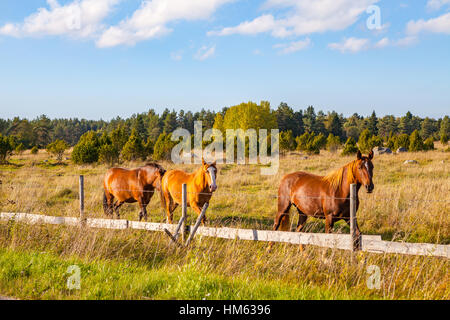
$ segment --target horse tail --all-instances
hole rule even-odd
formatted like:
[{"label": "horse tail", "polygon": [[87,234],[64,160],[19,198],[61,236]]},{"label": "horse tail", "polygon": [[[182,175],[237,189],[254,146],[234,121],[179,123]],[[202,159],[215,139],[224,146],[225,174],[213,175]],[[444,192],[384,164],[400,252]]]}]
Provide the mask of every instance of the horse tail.
[{"label": "horse tail", "polygon": [[160,193],[160,198],[161,206],[163,209],[165,213],[166,207],[166,201],[164,192],[163,187],[162,178],[161,180],[161,184],[159,189]]},{"label": "horse tail", "polygon": [[275,217],[274,222],[273,230],[277,230],[288,231],[290,227],[290,215],[289,211],[292,205],[290,197],[290,186],[291,184],[289,180],[289,176],[285,176],[281,181],[278,193],[278,211]]},{"label": "horse tail", "polygon": [[109,211],[109,207],[108,200],[106,194],[106,190],[104,190],[103,197],[103,207],[105,215],[108,215]]}]

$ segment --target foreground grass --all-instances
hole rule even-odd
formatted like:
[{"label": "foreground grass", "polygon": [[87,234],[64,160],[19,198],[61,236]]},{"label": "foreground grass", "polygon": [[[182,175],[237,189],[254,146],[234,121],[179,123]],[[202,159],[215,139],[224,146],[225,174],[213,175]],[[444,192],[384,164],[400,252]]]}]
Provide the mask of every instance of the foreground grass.
[{"label": "foreground grass", "polygon": [[[175,248],[162,233],[126,230],[118,231],[49,226],[32,226],[9,222],[0,222],[0,294],[25,299],[446,299],[450,298],[448,272],[450,264],[447,259],[396,255],[385,255],[362,253],[352,261],[350,253],[345,251],[308,247],[304,253],[299,252],[297,246],[287,245],[277,245],[271,253],[266,252],[267,244],[261,243],[204,238],[196,241],[189,250]],[[81,290],[67,290],[66,283],[70,274],[66,271],[72,264],[81,268]],[[367,285],[369,275],[367,268],[372,265],[379,267],[381,278],[380,289],[370,289]]]},{"label": "foreground grass", "polygon": [[[0,291],[4,294],[26,299],[323,299],[338,298],[343,299],[355,297],[344,292],[337,296],[325,288],[286,284],[275,281],[251,280],[246,277],[240,276],[233,278],[227,278],[216,273],[210,273],[195,259],[180,268],[153,268],[134,262],[124,262],[99,260],[93,261],[87,261],[77,258],[62,258],[49,253],[32,251],[19,251],[0,249]],[[67,280],[70,275],[67,271],[70,265],[76,265],[80,268],[82,277],[80,290],[67,290]]]}]

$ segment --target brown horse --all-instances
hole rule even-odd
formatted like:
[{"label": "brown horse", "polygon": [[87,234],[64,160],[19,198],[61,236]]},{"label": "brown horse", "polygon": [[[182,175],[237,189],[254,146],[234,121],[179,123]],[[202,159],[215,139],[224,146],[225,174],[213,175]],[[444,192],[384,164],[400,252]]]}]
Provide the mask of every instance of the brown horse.
[{"label": "brown horse", "polygon": [[107,216],[112,215],[115,211],[117,218],[120,218],[119,209],[124,203],[133,203],[138,202],[140,207],[139,220],[143,218],[147,221],[147,212],[146,208],[152,197],[156,189],[160,191],[161,180],[166,171],[159,165],[155,163],[149,163],[144,166],[133,170],[118,168],[113,168],[108,171],[104,179],[104,198],[103,203],[104,211]]},{"label": "brown horse", "polygon": [[[299,217],[296,231],[300,233],[306,223],[308,216],[325,219],[325,227],[326,233],[331,233],[334,223],[339,220],[345,220],[349,225],[350,221],[350,185],[356,183],[358,192],[363,184],[369,194],[373,191],[374,185],[372,180],[373,172],[373,152],[371,151],[367,157],[362,155],[359,150],[357,154],[357,159],[324,177],[304,172],[297,172],[289,174],[283,177],[281,181],[278,193],[278,212],[275,218],[273,230],[279,230],[287,231],[290,229],[289,216],[289,210],[293,204],[299,213]],[[356,208],[359,208],[359,200],[357,196]],[[361,234],[357,225],[357,235]]]},{"label": "brown horse", "polygon": [[[173,219],[173,212],[179,204],[182,204],[182,185],[187,183],[187,205],[194,209],[197,214],[200,215],[204,204],[210,201],[213,193],[217,189],[216,180],[217,171],[216,162],[209,164],[202,159],[202,166],[195,172],[190,174],[180,170],[169,170],[164,176],[161,183],[161,206],[166,210],[168,223],[172,223]],[[205,216],[202,221],[204,223],[207,221]]]}]

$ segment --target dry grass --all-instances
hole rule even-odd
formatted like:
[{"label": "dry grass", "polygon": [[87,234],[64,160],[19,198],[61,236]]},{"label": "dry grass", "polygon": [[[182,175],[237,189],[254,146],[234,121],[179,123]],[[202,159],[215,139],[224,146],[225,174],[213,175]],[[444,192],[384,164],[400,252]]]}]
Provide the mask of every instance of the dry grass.
[{"label": "dry grass", "polygon": [[[297,247],[289,245],[278,245],[270,255],[265,252],[265,244],[214,239],[204,239],[196,244],[192,250],[182,251],[169,246],[167,239],[162,234],[136,231],[112,231],[92,230],[81,232],[75,228],[40,226],[32,227],[2,223],[0,227],[0,245],[8,251],[0,253],[0,268],[2,268],[1,256],[12,257],[19,252],[24,253],[23,259],[29,259],[28,252],[48,251],[54,260],[66,265],[71,258],[103,275],[114,271],[101,268],[127,262],[136,282],[132,290],[124,284],[123,293],[108,290],[108,284],[96,281],[96,288],[106,294],[92,295],[88,291],[72,292],[54,289],[39,293],[19,288],[27,287],[28,281],[34,281],[33,274],[28,279],[0,277],[0,293],[36,298],[145,298],[202,298],[209,293],[212,298],[390,298],[449,299],[448,272],[449,264],[447,259],[361,253],[355,263],[350,263],[349,252],[309,247],[303,255],[299,253]],[[450,234],[448,209],[450,204],[449,154],[439,150],[434,152],[379,156],[374,159],[374,176],[375,190],[373,194],[359,193],[362,200],[358,216],[361,231],[366,234],[381,234],[384,239],[393,240],[450,244]],[[0,178],[2,182],[0,199],[2,211],[36,213],[61,216],[78,216],[78,174],[85,174],[86,209],[90,217],[103,217],[101,186],[106,166],[60,166],[42,162],[47,156],[41,153],[35,156],[25,154],[11,160],[15,165],[1,167]],[[310,156],[305,160],[295,154],[282,158],[278,175],[262,177],[258,166],[219,165],[218,190],[212,199],[208,217],[211,225],[249,227],[270,229],[276,209],[277,184],[285,173],[301,170],[323,175],[351,161],[352,157],[342,157],[324,152],[321,156]],[[370,264],[381,268],[382,286],[380,290],[367,289],[367,268]],[[165,220],[156,195],[149,207],[150,221],[161,222]],[[186,293],[176,286],[179,276],[193,287],[192,279],[197,279],[199,290]],[[167,281],[157,285],[151,294],[144,292],[144,284],[167,273]],[[124,218],[134,220],[138,217],[137,205],[125,205],[121,212]],[[309,232],[324,232],[323,221],[313,219],[308,225]],[[337,224],[335,232],[349,232],[345,224]],[[415,159],[419,164],[403,165],[406,159]],[[196,165],[178,166],[192,172]],[[169,163],[162,163],[167,170],[176,166]],[[118,272],[120,280],[128,272]],[[2,267],[9,270],[5,259]],[[179,208],[175,214],[176,219],[180,214]],[[123,165],[133,167],[138,163]]]}]

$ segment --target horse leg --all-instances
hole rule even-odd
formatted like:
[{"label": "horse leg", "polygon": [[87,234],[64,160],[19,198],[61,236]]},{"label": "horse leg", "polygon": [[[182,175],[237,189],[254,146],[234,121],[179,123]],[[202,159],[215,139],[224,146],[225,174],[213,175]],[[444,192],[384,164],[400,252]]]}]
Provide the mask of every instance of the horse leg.
[{"label": "horse leg", "polygon": [[113,214],[113,207],[114,197],[112,194],[105,190],[104,193],[103,204],[104,212],[106,216],[109,216]]},{"label": "horse leg", "polygon": [[120,219],[119,209],[124,203],[125,202],[120,202],[118,199],[114,205],[114,209],[113,209],[116,214],[116,218],[119,219]]},{"label": "horse leg", "polygon": [[142,221],[143,217],[147,222],[147,212],[146,208],[149,202],[149,200],[147,203],[143,197],[140,197],[138,202],[141,210],[140,209],[139,217],[139,221]]},{"label": "horse leg", "polygon": [[[280,203],[280,199],[278,205],[279,210],[274,220],[273,230],[276,231],[281,227],[281,230],[285,231],[289,230],[290,227],[289,222],[289,211],[291,207],[291,205],[290,201],[287,203]],[[269,242],[268,246],[267,251],[270,252],[272,248],[274,243],[273,242]]]},{"label": "horse leg", "polygon": [[[198,205],[196,202],[191,202],[191,206],[192,208],[197,214],[199,217],[201,214],[202,210]],[[205,225],[206,221],[207,223],[206,215],[207,214],[205,214],[202,219],[202,225]]]},{"label": "horse leg", "polygon": [[[306,224],[306,222],[308,218],[308,216],[306,215],[297,208],[297,209],[299,216],[297,225],[296,232],[301,232]],[[306,247],[302,244],[299,245],[299,249],[302,253]]]},{"label": "horse leg", "polygon": [[326,214],[325,223],[325,232],[328,233],[332,233],[334,225],[334,221],[335,222],[333,218],[333,214],[331,213],[327,215]]}]

